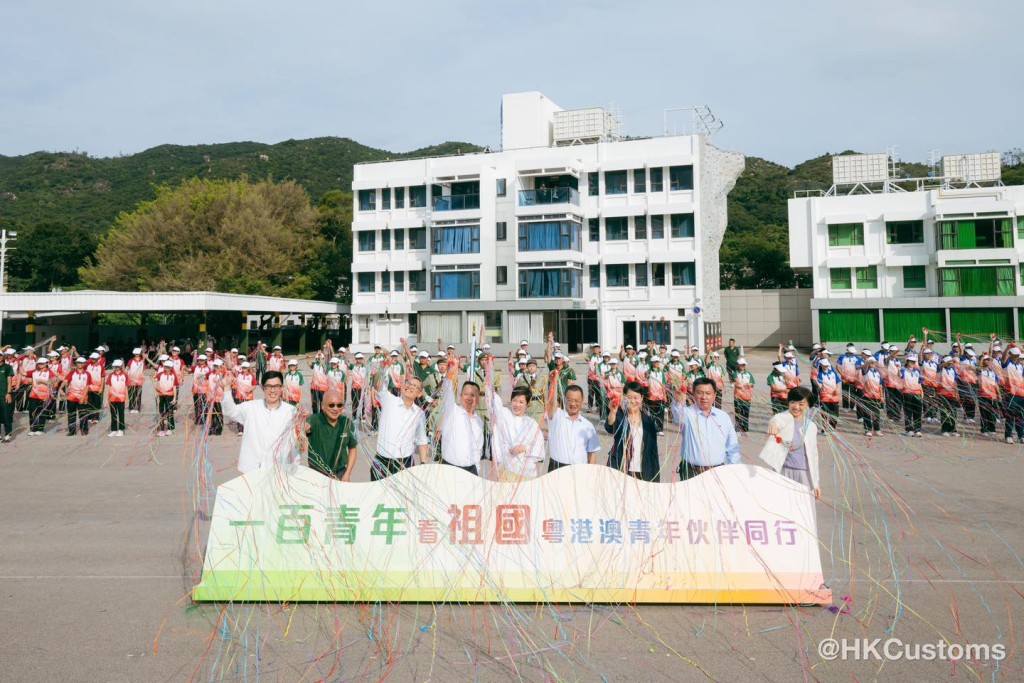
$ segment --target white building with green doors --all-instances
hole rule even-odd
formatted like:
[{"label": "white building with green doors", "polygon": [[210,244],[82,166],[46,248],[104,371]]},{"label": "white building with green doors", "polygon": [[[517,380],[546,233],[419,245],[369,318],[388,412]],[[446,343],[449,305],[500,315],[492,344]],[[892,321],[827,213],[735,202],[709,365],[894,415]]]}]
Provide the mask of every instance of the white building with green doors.
[{"label": "white building with green doors", "polygon": [[715,148],[703,133],[622,140],[614,118],[601,108],[563,110],[538,91],[503,96],[501,114],[502,150],[357,164],[353,175],[353,344],[360,349],[376,343],[394,347],[402,337],[467,344],[474,329],[485,328],[487,341],[500,352],[525,340],[541,349],[548,332],[554,332],[566,351],[579,351],[590,343],[639,345],[649,340],[675,347],[721,345],[718,254],[726,224],[726,197],[744,167],[744,156]]},{"label": "white building with green doors", "polygon": [[959,332],[966,337],[981,338],[993,332],[1004,338],[1019,338],[1024,330],[1024,186],[1003,186],[999,178],[999,154],[947,156],[933,177],[917,179],[897,177],[886,155],[851,155],[833,158],[835,186],[822,193],[800,193],[788,203],[791,267],[813,274],[812,322],[814,338],[831,344],[901,342],[927,328],[938,331],[942,339]]}]

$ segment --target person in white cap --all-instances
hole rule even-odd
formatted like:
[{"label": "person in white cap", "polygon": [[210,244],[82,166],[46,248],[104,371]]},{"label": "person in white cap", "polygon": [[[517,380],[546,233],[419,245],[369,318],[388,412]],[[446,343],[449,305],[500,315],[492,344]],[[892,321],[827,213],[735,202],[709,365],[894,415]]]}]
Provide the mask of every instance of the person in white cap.
[{"label": "person in white cap", "polygon": [[705,377],[699,359],[690,357],[686,362],[687,371],[684,377],[684,386],[687,392],[692,396],[694,383],[699,379]]},{"label": "person in white cap", "polygon": [[1024,443],[1024,355],[1017,346],[1010,346],[1007,352],[1008,358],[1003,369],[1003,386],[1006,396],[1005,409],[1004,438],[1007,443],[1014,443],[1014,435],[1018,443]]},{"label": "person in white cap", "polygon": [[559,350],[555,348],[554,334],[549,332],[548,341],[548,345],[545,354],[548,364],[549,373],[557,371],[559,382],[557,387],[558,393],[557,399],[560,405],[564,405],[564,394],[569,385],[575,382],[577,378],[575,372],[568,363],[568,358]]},{"label": "person in white cap", "polygon": [[938,375],[939,385],[937,391],[937,399],[941,424],[940,431],[943,436],[953,437],[958,436],[956,421],[958,416],[960,406],[959,401],[959,375],[955,367],[953,356],[943,356]]},{"label": "person in white cap", "polygon": [[266,372],[277,372],[282,373],[286,372],[287,362],[283,355],[281,346],[274,345],[272,352],[266,360]]},{"label": "person in white cap", "polygon": [[116,437],[123,437],[125,426],[125,406],[128,399],[128,377],[124,370],[122,359],[115,359],[112,363],[111,373],[106,377],[107,395],[107,401],[111,419],[109,436]]},{"label": "person in white cap", "polygon": [[175,393],[177,386],[177,376],[174,370],[174,363],[169,359],[164,361],[162,369],[155,374],[154,381],[158,402],[158,409],[159,419],[157,437],[163,437],[170,436],[175,428]]},{"label": "person in white cap", "polygon": [[1000,388],[1000,376],[996,369],[996,364],[993,358],[986,352],[982,353],[978,375],[978,395],[977,399],[980,422],[980,433],[984,436],[996,433],[996,421],[1003,403]]},{"label": "person in white cap", "polygon": [[327,389],[341,392],[342,396],[345,397],[346,381],[346,374],[342,367],[342,360],[338,357],[334,356],[329,359],[328,364],[328,368],[326,373]]},{"label": "person in white cap", "polygon": [[7,360],[14,358],[15,353],[13,348],[7,348],[0,359],[0,392],[3,392],[3,397],[0,401],[0,422],[4,430],[2,441],[6,443],[11,441],[13,433],[13,415],[14,409],[13,398],[15,371],[12,363]]},{"label": "person in white cap", "polygon": [[[958,363],[955,363],[959,377],[959,385],[958,389],[960,404],[964,412],[966,424],[976,424],[976,404],[978,379],[977,370],[977,357],[972,344],[968,343],[963,346],[963,351]],[[958,340],[962,338],[958,334]]]},{"label": "person in white cap", "polygon": [[739,356],[736,361],[736,371],[732,380],[734,397],[734,410],[736,417],[736,428],[739,433],[744,434],[749,432],[749,422],[750,406],[753,400],[753,396],[755,381],[754,375],[747,370],[747,362],[745,357]]},{"label": "person in white cap", "polygon": [[207,377],[207,401],[209,405],[210,421],[208,433],[213,436],[220,436],[223,432],[223,424],[224,424],[222,403],[225,391],[224,387],[226,375],[231,382],[230,373],[224,368],[224,361],[218,358],[211,363],[211,370]]},{"label": "person in white cap", "polygon": [[209,393],[208,382],[208,378],[212,368],[209,364],[207,354],[198,354],[196,365],[192,368],[193,378],[192,392],[193,398],[194,424],[199,425],[205,425],[207,409],[207,400]]},{"label": "person in white cap", "polygon": [[89,357],[86,364],[85,369],[90,378],[89,387],[89,396],[88,403],[90,411],[89,424],[97,424],[102,410],[103,400],[103,393],[105,380],[106,370],[105,366],[98,352],[92,352]]},{"label": "person in white cap", "polygon": [[187,370],[187,366],[184,358],[180,355],[181,349],[177,346],[172,346],[169,359],[172,364],[172,368],[175,374],[177,381],[174,392],[174,401],[176,410],[179,399],[180,388],[184,382],[184,377]]},{"label": "person in white cap", "polygon": [[311,404],[311,413],[316,414],[320,412],[322,402],[324,393],[329,388],[327,375],[329,369],[325,361],[325,355],[323,351],[319,351],[314,360],[310,361],[310,356],[306,356],[307,363],[311,372],[310,390]]},{"label": "person in white cap", "polygon": [[922,374],[924,420],[928,423],[936,423],[938,413],[937,390],[939,385],[938,374],[940,357],[926,344],[922,344],[921,355],[918,364]]},{"label": "person in white cap", "polygon": [[716,390],[715,407],[721,409],[725,383],[725,374],[719,362],[720,356],[719,351],[713,351],[705,355],[702,367],[702,374],[715,382]]},{"label": "person in white cap", "polygon": [[143,356],[141,347],[137,347],[132,350],[133,356],[126,364],[125,373],[127,375],[128,391],[128,409],[130,413],[137,414],[140,412],[142,403],[142,391],[145,381],[145,377],[146,361]]},{"label": "person in white cap", "polygon": [[298,370],[298,360],[292,359],[287,362],[287,371],[283,376],[283,400],[291,406],[298,406],[301,401],[302,393],[302,388],[304,385],[304,379],[302,375]]},{"label": "person in white cap", "polygon": [[788,388],[792,389],[801,385],[800,372],[798,361],[794,350],[789,347],[784,349],[780,344],[779,359],[783,367],[783,373]]},{"label": "person in white cap", "polygon": [[30,418],[28,435],[44,435],[49,404],[53,393],[52,389],[58,378],[58,374],[52,371],[46,362],[38,362],[35,370],[29,378],[30,382],[28,398],[29,414]]},{"label": "person in white cap", "polygon": [[84,370],[87,360],[83,357],[78,357],[75,362],[75,367],[67,373],[60,386],[66,388],[67,413],[68,423],[68,436],[75,436],[79,431],[83,436],[88,435],[89,427],[88,387],[90,379],[89,374]]},{"label": "person in white cap", "polygon": [[[243,361],[240,365],[238,370],[234,375],[232,385],[233,389],[232,396],[233,402],[240,405],[249,401],[254,400],[255,387],[257,383],[257,379],[251,368],[251,363],[247,361]],[[237,426],[237,434],[241,437],[244,433],[244,424],[238,421]]]},{"label": "person in white cap", "polygon": [[376,412],[373,408],[373,400],[368,396],[369,400],[364,400],[364,390],[367,386],[368,376],[368,369],[365,362],[365,355],[361,352],[357,352],[354,356],[354,364],[349,368],[348,379],[350,383],[351,413],[358,424],[365,419],[369,419],[371,426],[376,425]]},{"label": "person in white cap", "polygon": [[401,394],[406,374],[405,365],[402,363],[400,353],[396,350],[392,350],[380,364],[385,368],[387,384],[387,390],[394,396],[398,396]]},{"label": "person in white cap", "polygon": [[830,360],[826,357],[821,357],[818,363],[817,380],[818,396],[822,412],[826,417],[826,421],[833,430],[837,428],[839,408],[841,402],[843,381],[839,373],[833,368]]},{"label": "person in white cap", "polygon": [[605,399],[603,403],[604,415],[603,415],[605,423],[609,415],[613,409],[613,405],[617,408],[622,402],[624,388],[626,383],[626,379],[620,368],[619,358],[610,358],[609,362],[609,369],[604,379],[604,393]]},{"label": "person in white cap", "polygon": [[765,380],[770,390],[770,401],[773,414],[781,413],[787,409],[787,405],[786,400],[788,395],[789,389],[784,372],[784,367],[782,362],[775,362],[772,366],[772,370]]},{"label": "person in white cap", "polygon": [[905,424],[905,436],[922,437],[921,427],[923,412],[923,376],[918,363],[918,357],[912,352],[906,356],[904,366],[900,372],[900,376]]},{"label": "person in white cap", "polygon": [[664,367],[662,359],[655,355],[650,361],[651,367],[647,372],[645,377],[647,389],[647,394],[645,398],[645,407],[652,417],[659,436],[663,436],[666,407],[670,402],[670,397],[667,390],[668,384],[668,375]]},{"label": "person in white cap", "polygon": [[856,376],[860,369],[861,362],[857,348],[850,342],[846,347],[845,353],[839,356],[835,364],[842,380],[842,407],[846,410],[853,409],[859,400],[859,391],[856,386]]},{"label": "person in white cap", "polygon": [[[240,448],[237,468],[240,473],[245,474],[261,468],[276,465],[293,465],[299,462],[299,451],[295,427],[296,409],[282,400],[284,385],[283,375],[279,372],[268,370],[262,378],[263,399],[236,404],[230,393],[226,392],[222,403],[225,417],[245,427]],[[226,377],[221,381],[225,391],[231,387],[231,381]]]},{"label": "person in white cap", "polygon": [[884,403],[884,393],[883,376],[877,366],[877,362],[874,357],[868,355],[862,368],[861,377],[862,399],[861,403],[864,419],[863,424],[866,436],[882,436],[881,425],[881,413]]}]

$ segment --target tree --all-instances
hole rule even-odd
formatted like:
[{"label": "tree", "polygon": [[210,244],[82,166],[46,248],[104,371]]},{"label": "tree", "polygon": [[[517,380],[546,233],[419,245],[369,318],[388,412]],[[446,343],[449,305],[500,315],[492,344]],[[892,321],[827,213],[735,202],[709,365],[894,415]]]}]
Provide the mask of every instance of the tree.
[{"label": "tree", "polygon": [[215,291],[301,298],[314,297],[316,272],[309,271],[327,245],[317,232],[318,215],[303,187],[292,181],[277,183],[267,180],[253,184],[245,177],[238,180],[186,180],[176,187],[160,186],[155,200],[139,204],[133,212],[120,214],[89,264],[80,270],[81,281],[89,286],[120,291]]},{"label": "tree", "polygon": [[44,222],[20,230],[13,250],[8,254],[7,286],[10,291],[43,292],[74,287],[79,284],[78,268],[85,264],[96,248],[96,242],[87,229],[80,225],[71,226],[58,222]]},{"label": "tree", "polygon": [[320,298],[347,303],[351,303],[351,272],[353,249],[353,242],[351,226],[353,219],[353,193],[337,190],[333,190],[324,194],[316,205],[319,212],[318,231],[328,247],[322,252],[320,263],[317,268],[319,274],[317,287]]}]

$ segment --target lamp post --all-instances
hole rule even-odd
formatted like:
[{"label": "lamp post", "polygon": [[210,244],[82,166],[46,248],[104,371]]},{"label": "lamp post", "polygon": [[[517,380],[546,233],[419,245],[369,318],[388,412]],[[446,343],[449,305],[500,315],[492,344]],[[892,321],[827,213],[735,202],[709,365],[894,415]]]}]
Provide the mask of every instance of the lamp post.
[{"label": "lamp post", "polygon": [[5,275],[7,243],[15,240],[17,236],[16,232],[4,229],[0,231],[0,340],[2,340],[3,322],[5,314],[4,307],[6,290]]}]

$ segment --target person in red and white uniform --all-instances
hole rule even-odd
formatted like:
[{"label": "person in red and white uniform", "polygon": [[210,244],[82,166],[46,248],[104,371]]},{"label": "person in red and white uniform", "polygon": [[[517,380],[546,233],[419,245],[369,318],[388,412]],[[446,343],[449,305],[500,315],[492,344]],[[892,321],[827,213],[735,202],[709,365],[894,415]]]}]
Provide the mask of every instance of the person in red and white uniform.
[{"label": "person in red and white uniform", "polygon": [[286,360],[283,356],[281,346],[274,346],[272,354],[266,359],[266,371],[280,372],[283,374],[286,370]]},{"label": "person in red and white uniform", "polygon": [[922,437],[921,428],[923,409],[924,376],[918,364],[918,359],[916,355],[910,353],[905,360],[905,365],[900,371],[900,381],[902,392],[906,436]]},{"label": "person in red and white uniform", "polygon": [[223,415],[222,402],[224,395],[224,390],[222,385],[225,375],[230,372],[224,368],[224,361],[218,358],[213,361],[211,370],[207,377],[207,400],[209,404],[210,420],[209,434],[219,436],[223,431]]},{"label": "person in red and white uniform", "polygon": [[30,417],[28,436],[44,435],[48,409],[52,393],[52,388],[58,377],[45,362],[38,362],[35,369],[29,379],[31,383],[29,387],[28,401]]},{"label": "person in red and white uniform", "polygon": [[175,394],[178,384],[173,362],[169,359],[163,362],[163,367],[155,374],[154,381],[158,402],[159,423],[157,436],[170,436],[175,428]]},{"label": "person in red and white uniform", "polygon": [[196,364],[192,369],[193,378],[192,391],[193,399],[194,421],[195,425],[200,425],[205,424],[207,408],[208,386],[208,377],[211,371],[207,354],[198,354]]},{"label": "person in red and white uniform", "polygon": [[89,391],[88,404],[90,411],[89,419],[91,424],[97,424],[99,419],[102,408],[102,400],[105,376],[105,366],[98,352],[92,352],[85,366],[85,370],[90,378],[88,390]]},{"label": "person in red and white uniform", "polygon": [[133,349],[133,357],[128,361],[125,372],[127,376],[128,394],[128,408],[130,413],[137,414],[141,411],[142,394],[142,390],[145,380],[146,361],[142,355],[142,350],[140,346]]},{"label": "person in red and white uniform", "polygon": [[324,393],[328,390],[328,368],[324,361],[325,357],[323,352],[319,352],[313,362],[309,363],[311,374],[310,388],[311,394],[311,410],[313,414],[319,413]]},{"label": "person in red and white uniform", "polygon": [[111,373],[106,377],[107,399],[111,420],[109,437],[123,437],[125,425],[125,408],[128,398],[129,380],[128,376],[124,371],[124,365],[122,359],[115,359],[112,364]]},{"label": "person in red and white uniform", "polygon": [[176,408],[179,397],[179,390],[183,383],[185,374],[187,370],[185,360],[180,354],[180,348],[177,346],[173,346],[169,358],[176,378],[176,382],[174,394],[174,402]]},{"label": "person in red and white uniform", "polygon": [[840,405],[842,398],[842,387],[843,383],[841,375],[832,367],[831,361],[827,358],[822,358],[818,363],[816,379],[822,411],[825,415],[828,423],[832,429],[836,429]]},{"label": "person in red and white uniform", "polygon": [[294,359],[288,361],[287,366],[288,370],[283,376],[283,400],[290,405],[296,406],[300,403],[304,381],[302,374],[298,370],[298,361]]},{"label": "person in red and white uniform", "polygon": [[978,405],[981,423],[980,430],[982,435],[996,434],[996,420],[999,414],[999,409],[1001,402],[1000,384],[1001,380],[999,367],[988,354],[983,354],[981,360],[981,366],[978,372]]},{"label": "person in red and white uniform", "polygon": [[88,435],[89,427],[89,404],[88,406],[90,376],[85,369],[87,361],[84,357],[78,357],[75,361],[75,367],[65,375],[62,385],[66,387],[66,394],[68,425],[68,435],[73,436],[79,431],[83,436]]},{"label": "person in red and white uniform", "polygon": [[23,354],[19,359],[16,376],[17,380],[17,390],[15,396],[18,411],[24,411],[28,409],[28,396],[32,381],[32,375],[35,371],[38,361],[33,347],[28,346],[23,349]]},{"label": "person in red and white uniform", "polygon": [[[243,403],[254,399],[254,391],[257,384],[257,379],[251,368],[251,362],[245,361],[240,364],[240,366],[233,379],[233,398],[235,403]],[[244,433],[244,423],[237,422],[238,432],[240,436]]]}]

